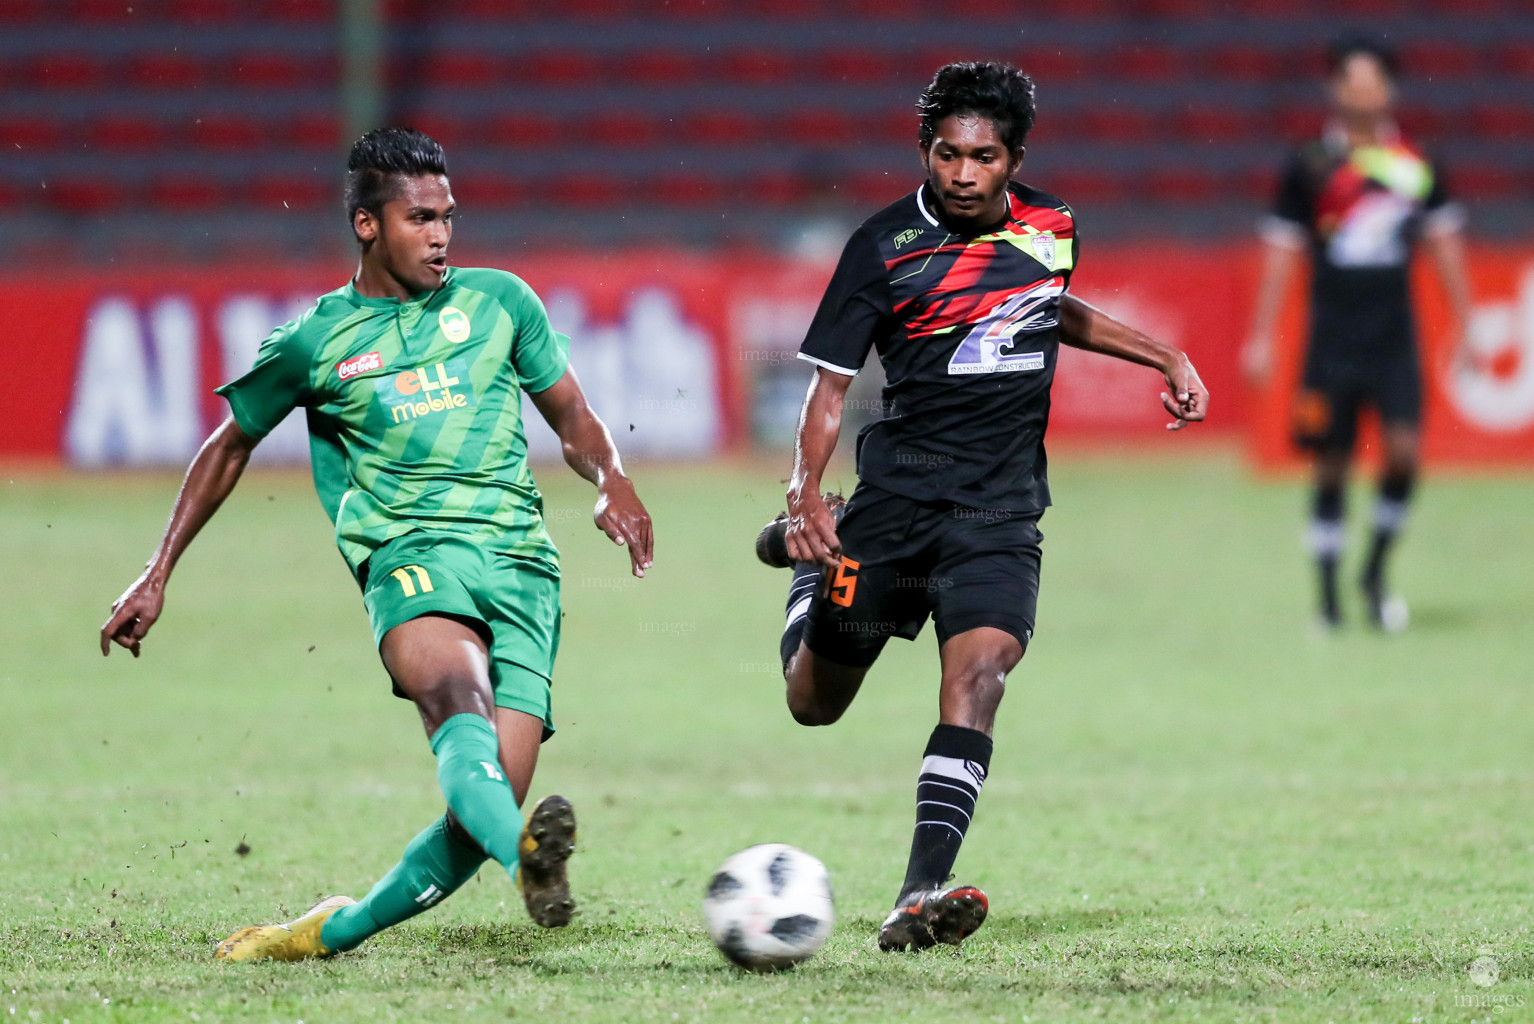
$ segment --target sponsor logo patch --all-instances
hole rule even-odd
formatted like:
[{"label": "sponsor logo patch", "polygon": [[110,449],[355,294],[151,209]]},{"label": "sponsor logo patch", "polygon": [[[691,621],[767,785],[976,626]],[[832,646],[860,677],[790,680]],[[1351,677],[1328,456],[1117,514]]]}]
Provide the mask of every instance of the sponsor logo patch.
[{"label": "sponsor logo patch", "polygon": [[377,351],[373,351],[336,364],[336,371],[340,380],[345,381],[360,374],[381,369],[381,354]]},{"label": "sponsor logo patch", "polygon": [[391,423],[397,425],[437,413],[476,406],[477,402],[472,388],[462,385],[468,374],[469,365],[466,360],[454,359],[408,370],[377,379],[375,386],[378,397],[389,410]]}]

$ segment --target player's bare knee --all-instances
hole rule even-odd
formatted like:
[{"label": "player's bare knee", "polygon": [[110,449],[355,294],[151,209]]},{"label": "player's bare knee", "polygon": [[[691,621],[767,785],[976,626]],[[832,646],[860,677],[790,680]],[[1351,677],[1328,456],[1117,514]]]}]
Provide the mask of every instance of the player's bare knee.
[{"label": "player's bare knee", "polygon": [[793,718],[798,724],[806,726],[823,726],[832,724],[838,720],[845,711],[845,707],[838,707],[828,704],[812,691],[796,688],[791,682],[787,689],[787,704]]}]

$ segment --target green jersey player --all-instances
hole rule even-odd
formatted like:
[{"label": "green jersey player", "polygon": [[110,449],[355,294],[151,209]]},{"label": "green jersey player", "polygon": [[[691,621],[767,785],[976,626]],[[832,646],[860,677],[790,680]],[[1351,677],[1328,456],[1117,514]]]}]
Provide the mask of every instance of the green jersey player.
[{"label": "green jersey player", "polygon": [[447,266],[454,206],[441,145],[417,131],[389,127],[359,138],[349,157],[345,202],[362,255],[353,280],[266,339],[250,372],[219,389],[233,413],[204,443],[189,469],[163,538],[145,572],[121,595],[100,634],[103,654],[114,641],[138,656],[144,637],[161,613],[166,583],[178,558],[234,487],[257,443],[295,407],[307,410],[315,487],[335,526],[337,544],[360,585],[380,653],[397,694],[416,703],[435,755],[448,811],[408,844],[401,862],[360,901],[331,896],[291,923],[243,928],[217,947],[219,958],[295,960],[345,950],[441,901],[493,859],[513,876],[535,923],[553,928],[568,923],[573,909],[565,873],[575,834],[574,810],[562,796],[545,797],[523,823],[521,811],[542,741],[553,733],[549,687],[559,638],[559,561],[543,522],[542,501],[528,468],[520,411],[523,391],[559,436],[568,465],[598,487],[594,521],[615,543],[627,545],[635,577],[652,565],[653,537],[649,516],[624,472],[610,434],[588,405],[568,361],[568,340],[552,330],[541,301],[522,280],[501,271]]}]

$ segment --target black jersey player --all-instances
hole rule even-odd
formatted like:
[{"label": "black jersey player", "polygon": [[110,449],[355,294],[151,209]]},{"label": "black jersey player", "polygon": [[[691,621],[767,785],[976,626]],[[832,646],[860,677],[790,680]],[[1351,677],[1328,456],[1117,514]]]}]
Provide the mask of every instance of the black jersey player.
[{"label": "black jersey player", "polygon": [[1320,624],[1333,629],[1341,623],[1337,578],[1344,537],[1344,493],[1361,409],[1371,405],[1380,417],[1384,450],[1374,516],[1373,539],[1359,579],[1370,622],[1391,632],[1406,626],[1406,603],[1386,590],[1385,560],[1404,522],[1416,475],[1421,386],[1409,290],[1409,265],[1414,242],[1424,238],[1434,256],[1463,339],[1470,304],[1461,237],[1462,211],[1449,200],[1441,170],[1404,139],[1390,115],[1397,58],[1379,42],[1360,37],[1340,39],[1329,52],[1333,116],[1322,137],[1302,147],[1292,158],[1282,178],[1273,214],[1264,221],[1265,263],[1252,334],[1242,355],[1248,378],[1261,385],[1269,375],[1275,326],[1291,269],[1308,250],[1312,269],[1311,326],[1301,389],[1293,410],[1296,440],[1315,454],[1315,493],[1308,545],[1320,569]]},{"label": "black jersey player", "polygon": [[[794,567],[782,651],[790,711],[804,725],[828,725],[842,716],[890,635],[912,639],[931,615],[941,657],[940,718],[925,749],[917,786],[917,820],[905,881],[878,938],[882,949],[904,949],[959,942],[982,923],[989,905],[979,888],[945,887],[989,767],[993,724],[1005,680],[1032,638],[1040,554],[1039,518],[1049,502],[1043,441],[1059,342],[1156,367],[1169,385],[1161,399],[1178,427],[1205,417],[1207,393],[1183,354],[1119,323],[1066,293],[1078,253],[1074,216],[1063,201],[1014,181],[1034,119],[1033,82],[1015,68],[995,63],[956,63],[941,68],[921,98],[919,144],[925,179],[918,189],[868,219],[850,238],[799,354],[816,366],[798,429],[787,511],[758,536],[757,553],[769,564]],[[844,395],[870,350],[876,348],[886,373],[883,416],[858,437],[858,487],[847,501],[820,493],[821,477],[838,438]]]}]

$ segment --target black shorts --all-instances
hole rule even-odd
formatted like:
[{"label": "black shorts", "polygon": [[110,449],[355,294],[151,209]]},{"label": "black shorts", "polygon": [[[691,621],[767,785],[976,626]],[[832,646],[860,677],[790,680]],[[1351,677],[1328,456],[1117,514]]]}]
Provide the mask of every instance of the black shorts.
[{"label": "black shorts", "polygon": [[1041,558],[1039,514],[975,509],[948,503],[920,502],[862,483],[852,495],[837,531],[843,550],[841,566],[831,571],[811,601],[804,641],[810,651],[835,663],[859,667],[871,666],[891,635],[913,641],[930,614],[940,643],[959,633],[982,626],[1001,629],[1016,637],[1025,649],[1033,635]]},{"label": "black shorts", "polygon": [[1360,412],[1366,407],[1375,408],[1383,424],[1418,426],[1422,404],[1420,370],[1414,345],[1403,345],[1373,358],[1328,356],[1324,346],[1313,344],[1307,358],[1302,388],[1296,399],[1292,419],[1296,444],[1321,453],[1349,453],[1355,445]]}]

